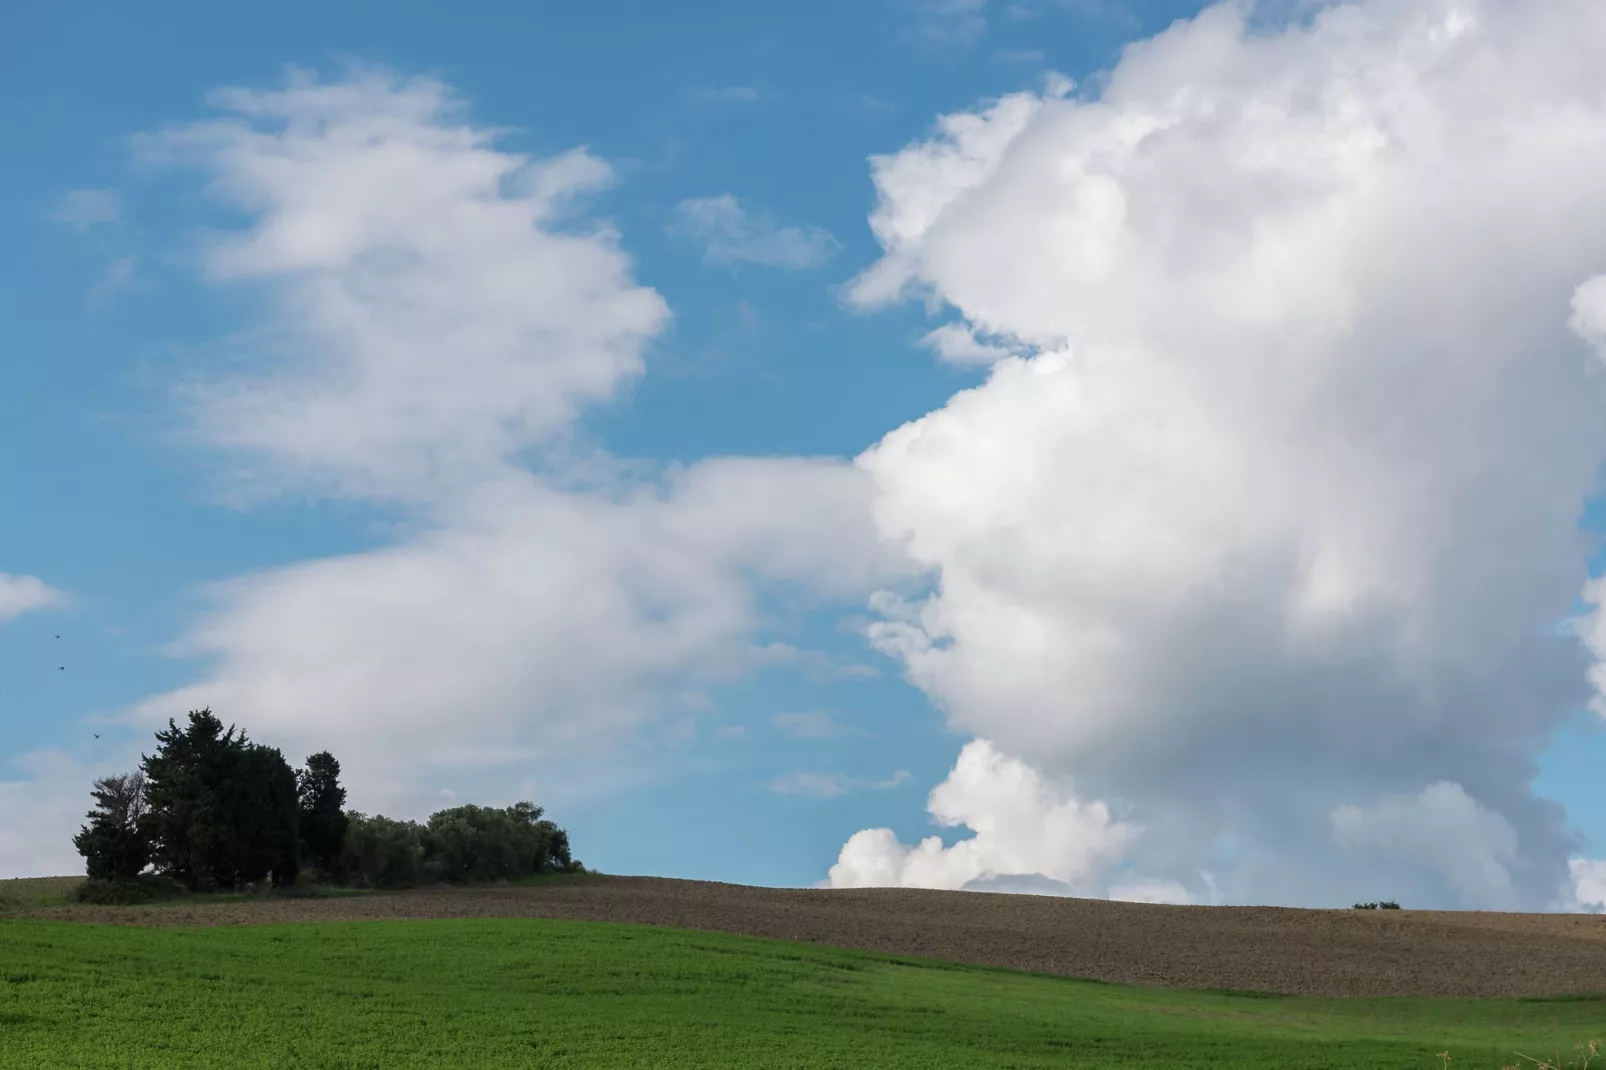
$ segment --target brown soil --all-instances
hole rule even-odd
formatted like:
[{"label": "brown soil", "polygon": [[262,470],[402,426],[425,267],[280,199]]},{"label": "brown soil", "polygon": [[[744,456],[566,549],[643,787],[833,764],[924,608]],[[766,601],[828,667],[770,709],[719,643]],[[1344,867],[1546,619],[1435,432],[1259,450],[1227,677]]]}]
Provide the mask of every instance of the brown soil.
[{"label": "brown soil", "polygon": [[217,925],[301,921],[467,917],[531,917],[644,923],[769,937],[1125,983],[1252,990],[1327,996],[1418,995],[1504,997],[1606,992],[1606,916],[1165,906],[1029,896],[894,889],[834,890],[771,889],[682,880],[600,876],[517,887],[417,890],[357,897],[119,907],[70,906],[26,910],[33,917],[129,924]]}]

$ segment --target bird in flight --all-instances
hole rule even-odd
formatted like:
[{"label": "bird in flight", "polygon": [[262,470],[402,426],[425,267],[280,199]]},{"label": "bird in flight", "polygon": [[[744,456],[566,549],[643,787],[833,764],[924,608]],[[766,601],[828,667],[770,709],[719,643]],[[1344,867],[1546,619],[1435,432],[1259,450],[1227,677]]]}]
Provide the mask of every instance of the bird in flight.
[{"label": "bird in flight", "polygon": [[100,738],[100,734],[96,733],[98,734],[93,734],[95,739],[99,739]]},{"label": "bird in flight", "polygon": [[58,666],[58,671],[64,671],[64,666]]}]

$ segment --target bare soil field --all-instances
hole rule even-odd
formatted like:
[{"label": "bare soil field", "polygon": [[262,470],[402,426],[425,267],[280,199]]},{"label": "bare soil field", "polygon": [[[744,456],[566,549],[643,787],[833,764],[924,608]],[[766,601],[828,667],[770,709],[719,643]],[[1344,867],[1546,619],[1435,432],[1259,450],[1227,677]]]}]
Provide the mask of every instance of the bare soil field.
[{"label": "bare soil field", "polygon": [[1132,984],[1247,990],[1319,996],[1403,996],[1536,997],[1606,991],[1606,916],[1414,911],[1315,910],[1254,907],[1183,907],[1015,895],[894,889],[830,890],[777,889],[644,877],[593,876],[512,887],[422,889],[349,897],[111,907],[82,905],[26,908],[5,915],[136,925],[221,925],[287,922],[486,917],[524,917],[640,923],[759,936]]}]

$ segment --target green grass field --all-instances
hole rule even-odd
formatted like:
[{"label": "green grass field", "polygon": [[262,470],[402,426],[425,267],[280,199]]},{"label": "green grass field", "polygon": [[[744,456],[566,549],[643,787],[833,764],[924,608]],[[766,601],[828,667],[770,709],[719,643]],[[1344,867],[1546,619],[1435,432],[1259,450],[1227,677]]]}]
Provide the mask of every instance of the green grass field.
[{"label": "green grass field", "polygon": [[1517,1064],[1514,1050],[1538,1056],[1606,1033],[1606,1001],[1318,1000],[1142,989],[892,958],[774,941],[614,924],[495,919],[307,924],[216,928],[132,928],[0,919],[0,1068],[215,1068],[778,1067],[1367,1068],[1441,1067],[1435,1053],[1449,1049],[1454,1070]]}]

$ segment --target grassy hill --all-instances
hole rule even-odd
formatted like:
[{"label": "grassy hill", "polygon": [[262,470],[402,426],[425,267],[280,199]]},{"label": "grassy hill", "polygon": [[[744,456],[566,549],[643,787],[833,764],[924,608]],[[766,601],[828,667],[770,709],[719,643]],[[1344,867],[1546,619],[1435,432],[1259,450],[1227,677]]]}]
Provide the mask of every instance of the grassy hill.
[{"label": "grassy hill", "polygon": [[129,927],[0,918],[0,1068],[170,1068],[639,1067],[822,1068],[1052,1067],[1057,1068],[1441,1068],[1437,1053],[1449,1050],[1453,1070],[1519,1064],[1514,1052],[1545,1056],[1606,1033],[1606,998],[1534,1000],[1322,999],[1127,987],[737,936],[612,923],[490,918],[201,927]]}]

